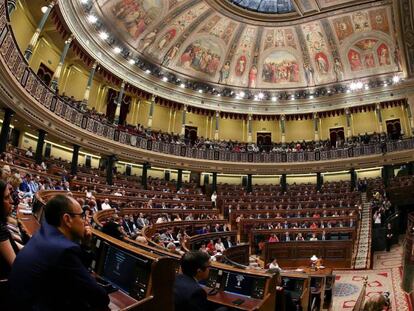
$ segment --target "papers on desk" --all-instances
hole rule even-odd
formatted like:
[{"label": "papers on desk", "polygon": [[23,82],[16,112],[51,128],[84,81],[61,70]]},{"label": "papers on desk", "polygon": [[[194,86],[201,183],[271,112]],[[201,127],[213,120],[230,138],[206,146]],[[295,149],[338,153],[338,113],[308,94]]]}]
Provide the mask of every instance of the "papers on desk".
[{"label": "papers on desk", "polygon": [[304,270],[305,269],[301,269],[299,268],[294,271],[299,272],[303,272]]}]

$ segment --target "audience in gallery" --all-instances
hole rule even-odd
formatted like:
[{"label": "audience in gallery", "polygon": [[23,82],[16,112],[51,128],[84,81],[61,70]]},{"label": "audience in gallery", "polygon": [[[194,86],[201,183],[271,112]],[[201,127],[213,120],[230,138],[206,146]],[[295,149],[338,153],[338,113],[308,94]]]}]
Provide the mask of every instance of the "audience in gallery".
[{"label": "audience in gallery", "polygon": [[236,141],[214,140],[202,137],[198,138],[194,141],[177,134],[155,131],[149,128],[145,128],[142,124],[132,125],[131,124],[119,125],[113,123],[102,113],[97,112],[95,108],[87,109],[82,101],[76,101],[73,96],[69,97],[63,93],[62,97],[70,106],[79,110],[87,116],[110,126],[116,127],[120,130],[136,135],[149,140],[192,147],[203,150],[215,150],[228,151],[237,153],[252,152],[256,153],[263,152],[289,152],[322,151],[354,147],[371,144],[380,144],[384,154],[386,151],[386,142],[403,138],[401,133],[388,134],[382,133],[380,134],[375,132],[371,134],[366,133],[344,139],[338,138],[335,142],[331,142],[329,139],[316,142],[314,141],[301,141],[286,143],[273,143],[270,145],[259,145],[252,143],[245,143]]}]

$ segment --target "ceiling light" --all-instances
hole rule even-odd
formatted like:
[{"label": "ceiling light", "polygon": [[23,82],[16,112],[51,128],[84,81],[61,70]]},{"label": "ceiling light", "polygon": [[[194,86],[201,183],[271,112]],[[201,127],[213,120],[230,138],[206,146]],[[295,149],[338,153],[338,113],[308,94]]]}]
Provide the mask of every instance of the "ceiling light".
[{"label": "ceiling light", "polygon": [[219,93],[216,95],[219,97],[221,97],[221,94]]},{"label": "ceiling light", "polygon": [[352,90],[348,89],[347,88],[346,93],[350,93],[351,91]]},{"label": "ceiling light", "polygon": [[180,86],[181,88],[185,88],[185,83],[181,83]]},{"label": "ceiling light", "polygon": [[314,99],[314,95],[311,95],[310,94],[309,99]]},{"label": "ceiling light", "polygon": [[243,92],[242,90],[239,94],[240,97],[243,98],[244,98],[245,94],[244,90]]},{"label": "ceiling light", "polygon": [[399,76],[395,75],[395,77],[394,75],[392,79],[393,83],[399,83],[401,79]]},{"label": "ceiling light", "polygon": [[107,38],[109,37],[108,33],[107,33],[103,31],[99,33],[99,37],[103,40],[109,39]]},{"label": "ceiling light", "polygon": [[168,78],[165,76],[161,79],[165,82],[168,82]]},{"label": "ceiling light", "polygon": [[370,88],[368,84],[365,85],[365,90],[369,90]]},{"label": "ceiling light", "polygon": [[292,101],[295,100],[295,97],[292,93],[291,98]]},{"label": "ceiling light", "polygon": [[42,6],[41,9],[41,11],[43,14],[46,13],[47,9],[48,11],[48,6]]},{"label": "ceiling light", "polygon": [[277,97],[275,96],[274,96],[270,99],[274,102],[277,101]]},{"label": "ceiling light", "polygon": [[388,86],[388,85],[386,81],[385,80],[383,84],[385,88],[386,87]]},{"label": "ceiling light", "polygon": [[199,93],[203,93],[203,90],[201,89],[198,90]]},{"label": "ceiling light", "polygon": [[134,65],[135,64],[135,60],[133,59],[129,59],[128,62],[129,64]]},{"label": "ceiling light", "polygon": [[258,100],[258,96],[256,94],[254,97],[255,102],[256,101]]},{"label": "ceiling light", "polygon": [[151,72],[151,70],[147,69],[145,72],[148,74],[152,73]]},{"label": "ceiling light", "polygon": [[116,46],[113,50],[113,51],[115,54],[119,54],[121,52],[121,48],[117,47]]},{"label": "ceiling light", "polygon": [[91,14],[89,16],[88,14],[87,20],[92,24],[96,23],[98,19],[97,17]]},{"label": "ceiling light", "polygon": [[357,90],[358,89],[362,89],[363,87],[363,83],[360,81],[356,83]]},{"label": "ceiling light", "polygon": [[88,0],[81,0],[79,1],[83,4],[86,4],[90,1]]},{"label": "ceiling light", "polygon": [[259,93],[258,96],[259,99],[263,99],[264,98],[264,94],[263,93]]}]

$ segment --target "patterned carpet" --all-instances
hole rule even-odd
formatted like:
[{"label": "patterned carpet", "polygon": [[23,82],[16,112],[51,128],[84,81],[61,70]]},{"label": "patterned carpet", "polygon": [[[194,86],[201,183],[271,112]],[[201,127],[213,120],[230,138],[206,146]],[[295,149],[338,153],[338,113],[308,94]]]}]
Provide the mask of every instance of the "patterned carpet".
[{"label": "patterned carpet", "polygon": [[366,199],[366,193],[363,193],[361,196],[363,204],[362,214],[362,218],[360,222],[359,230],[358,235],[358,239],[356,245],[356,249],[355,256],[353,264],[354,269],[365,269],[370,266],[371,254],[371,234],[372,226],[371,224],[372,214],[370,206]]},{"label": "patterned carpet", "polygon": [[413,307],[407,295],[400,289],[401,279],[401,271],[402,247],[396,244],[389,253],[385,252],[377,252],[374,256],[374,269],[361,271],[335,271],[336,276],[336,280],[334,292],[334,301],[332,310],[336,311],[343,310],[352,310],[359,293],[362,286],[364,276],[368,276],[367,293],[367,298],[378,293],[390,292],[392,310],[401,311],[413,311]]}]

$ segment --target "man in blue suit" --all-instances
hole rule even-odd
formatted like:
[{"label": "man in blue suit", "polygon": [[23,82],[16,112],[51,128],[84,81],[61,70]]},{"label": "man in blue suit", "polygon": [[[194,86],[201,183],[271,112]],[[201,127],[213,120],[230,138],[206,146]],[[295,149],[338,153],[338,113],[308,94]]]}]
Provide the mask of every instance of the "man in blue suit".
[{"label": "man in blue suit", "polygon": [[64,195],[58,195],[48,201],[45,207],[45,221],[40,229],[29,241],[15,259],[9,279],[14,307],[13,310],[34,310],[38,311],[67,310],[105,310],[109,303],[109,298],[105,290],[98,285],[86,268],[83,261],[84,254],[78,242],[91,236],[90,228],[85,225],[84,214],[78,202],[71,197]]},{"label": "man in blue suit", "polygon": [[214,310],[219,311],[224,311],[228,308],[222,308],[216,309],[213,304],[207,300],[207,295],[203,288],[198,283],[199,281],[207,279],[209,275],[210,256],[207,253],[199,251],[192,251],[184,254],[181,259],[181,267],[182,273],[176,277],[174,288],[175,310],[184,311],[210,311]]}]

